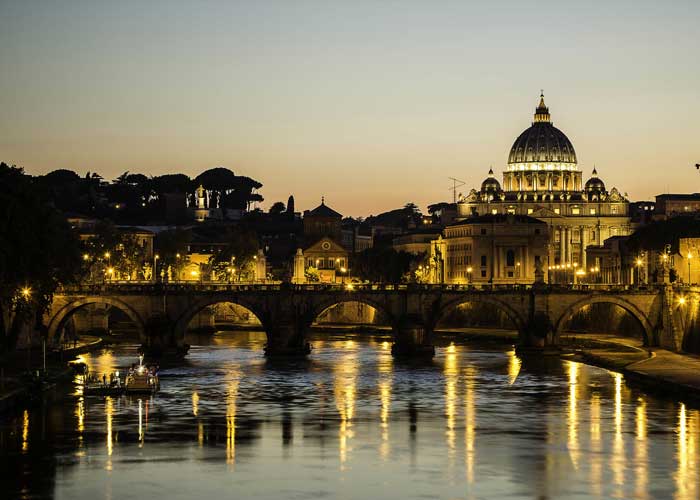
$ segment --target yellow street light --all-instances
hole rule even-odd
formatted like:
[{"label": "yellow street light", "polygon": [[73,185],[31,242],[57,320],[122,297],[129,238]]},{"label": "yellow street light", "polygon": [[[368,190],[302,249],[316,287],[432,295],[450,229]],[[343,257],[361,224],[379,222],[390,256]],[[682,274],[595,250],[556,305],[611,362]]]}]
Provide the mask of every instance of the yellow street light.
[{"label": "yellow street light", "polygon": [[114,268],[111,267],[107,269],[107,273],[111,275],[115,274],[114,273]]},{"label": "yellow street light", "polygon": [[89,259],[89,255],[86,253],[84,254],[83,255],[83,260],[87,261]]},{"label": "yellow street light", "polygon": [[110,252],[105,252],[104,257],[108,259],[109,259],[111,255]]},{"label": "yellow street light", "polygon": [[199,272],[195,270],[193,270],[190,272],[191,276],[195,277],[199,275]]},{"label": "yellow street light", "polygon": [[685,297],[680,297],[679,299],[679,303],[680,305],[684,305],[686,301]]},{"label": "yellow street light", "polygon": [[180,258],[180,254],[178,253],[176,253],[176,258],[179,259]]},{"label": "yellow street light", "polygon": [[22,296],[26,299],[30,296],[31,292],[31,289],[27,287],[24,287],[21,291]]}]

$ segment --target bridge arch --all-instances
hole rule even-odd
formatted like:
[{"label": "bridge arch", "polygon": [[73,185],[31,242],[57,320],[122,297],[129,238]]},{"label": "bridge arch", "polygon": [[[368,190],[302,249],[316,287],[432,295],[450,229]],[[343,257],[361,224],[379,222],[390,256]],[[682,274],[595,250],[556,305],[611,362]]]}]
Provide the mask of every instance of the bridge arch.
[{"label": "bridge arch", "polygon": [[124,301],[115,298],[104,296],[88,296],[73,301],[65,305],[55,314],[49,319],[48,330],[48,342],[52,343],[65,324],[66,320],[75,312],[79,309],[88,305],[95,304],[104,304],[118,309],[127,315],[131,321],[135,324],[138,330],[139,338],[142,342],[145,337],[145,323],[137,311]]},{"label": "bridge arch", "polygon": [[568,306],[554,324],[554,341],[558,342],[564,328],[571,318],[582,308],[589,305],[601,303],[606,303],[616,305],[623,309],[636,319],[642,328],[644,345],[650,345],[653,335],[653,327],[647,316],[641,309],[631,302],[620,297],[605,295],[592,295],[579,300]]},{"label": "bridge arch", "polygon": [[[471,303],[474,304],[487,304],[493,306],[504,313],[520,334],[527,324],[527,317],[521,312],[504,300],[490,295],[482,294],[468,294],[452,300],[446,303],[439,309],[432,322],[431,331],[435,328],[440,320],[446,316],[446,314],[463,304]],[[525,299],[529,300],[526,296]]]},{"label": "bridge arch", "polygon": [[267,318],[254,303],[237,295],[226,295],[224,296],[210,296],[202,298],[196,301],[182,312],[175,321],[174,329],[175,339],[180,340],[184,340],[188,325],[197,314],[207,307],[217,304],[224,303],[231,303],[245,308],[251,312],[260,322],[267,336],[268,328],[268,323]]},{"label": "bridge arch", "polygon": [[387,321],[391,327],[393,332],[395,332],[398,324],[397,319],[390,311],[387,305],[371,298],[365,297],[361,295],[348,294],[348,295],[328,297],[314,303],[309,312],[307,319],[308,326],[312,325],[321,315],[325,311],[334,306],[345,303],[360,303],[371,307],[379,312]]}]

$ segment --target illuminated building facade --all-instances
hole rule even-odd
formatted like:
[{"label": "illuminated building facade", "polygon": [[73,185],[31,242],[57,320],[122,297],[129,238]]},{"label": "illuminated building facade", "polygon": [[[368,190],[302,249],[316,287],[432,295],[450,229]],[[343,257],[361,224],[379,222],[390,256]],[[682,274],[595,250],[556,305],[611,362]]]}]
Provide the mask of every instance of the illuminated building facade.
[{"label": "illuminated building facade", "polygon": [[529,284],[535,281],[537,269],[544,270],[545,266],[549,238],[547,224],[539,220],[528,216],[505,214],[489,214],[481,216],[474,216],[446,227],[443,236],[431,242],[429,257],[430,281],[434,283],[465,284],[509,284],[514,283]]},{"label": "illuminated building facade", "polygon": [[564,133],[552,125],[549,111],[542,94],[531,125],[516,139],[511,149],[502,184],[496,179],[491,169],[479,190],[473,189],[466,195],[460,195],[458,202],[458,220],[476,216],[501,214],[524,215],[539,219],[548,225],[549,240],[544,267],[546,273],[552,280],[551,268],[586,269],[586,245],[598,245],[611,236],[628,235],[630,231],[629,200],[613,187],[609,192],[594,167],[591,177],[584,182],[573,145]]}]

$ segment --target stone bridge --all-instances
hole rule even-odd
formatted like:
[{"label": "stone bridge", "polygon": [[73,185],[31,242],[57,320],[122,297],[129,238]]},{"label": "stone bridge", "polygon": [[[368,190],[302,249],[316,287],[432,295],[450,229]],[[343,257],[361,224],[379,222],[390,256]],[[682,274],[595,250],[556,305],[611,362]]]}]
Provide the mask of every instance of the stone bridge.
[{"label": "stone bridge", "polygon": [[133,284],[95,285],[66,288],[57,293],[45,318],[50,342],[59,343],[66,323],[74,312],[89,304],[100,304],[117,308],[124,312],[137,327],[144,349],[154,352],[186,352],[185,335],[188,324],[203,309],[216,303],[229,302],[245,307],[259,319],[267,336],[266,354],[271,355],[294,355],[308,352],[307,333],[314,320],[327,308],[343,302],[358,302],[366,304],[382,312],[391,324],[394,339],[392,351],[397,355],[429,355],[433,353],[433,331],[439,320],[460,304],[489,304],[504,312],[519,332],[519,344],[525,348],[554,348],[569,319],[584,306],[597,303],[610,303],[621,307],[637,320],[642,329],[646,345],[659,346],[676,351],[681,350],[683,339],[683,317],[686,305],[697,304],[700,290],[677,289],[667,286],[648,288],[610,287],[606,288],[502,285],[483,287],[456,285],[387,285],[383,284],[323,285],[266,284],[262,285],[200,284]]}]

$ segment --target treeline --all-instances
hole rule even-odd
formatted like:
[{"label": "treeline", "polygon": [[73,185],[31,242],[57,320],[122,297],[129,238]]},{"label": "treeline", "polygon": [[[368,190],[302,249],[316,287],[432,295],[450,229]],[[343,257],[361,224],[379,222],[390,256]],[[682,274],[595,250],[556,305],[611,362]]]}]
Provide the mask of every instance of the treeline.
[{"label": "treeline", "polygon": [[249,177],[236,175],[229,169],[219,167],[204,171],[194,178],[178,173],[150,177],[139,173],[126,172],[110,182],[95,172],[87,172],[83,177],[74,171],[61,169],[33,178],[37,186],[55,207],[65,212],[110,219],[119,224],[140,224],[185,223],[189,216],[185,208],[195,204],[195,193],[200,184],[208,193],[207,201],[213,207],[220,208],[224,214],[229,210],[249,210],[254,202],[263,202],[263,197],[255,191],[262,187],[261,183]]},{"label": "treeline", "polygon": [[42,330],[42,315],[58,286],[78,280],[83,271],[81,248],[77,235],[70,228],[65,218],[53,205],[45,190],[31,176],[25,175],[22,169],[0,163],[0,268],[0,352],[10,349],[14,346],[24,324],[35,324]]}]

